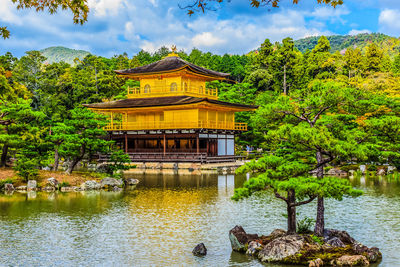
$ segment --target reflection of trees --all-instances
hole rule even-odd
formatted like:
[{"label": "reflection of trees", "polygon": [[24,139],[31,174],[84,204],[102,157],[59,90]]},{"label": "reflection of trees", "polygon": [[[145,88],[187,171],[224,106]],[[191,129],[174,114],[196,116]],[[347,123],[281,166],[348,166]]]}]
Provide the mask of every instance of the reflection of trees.
[{"label": "reflection of trees", "polygon": [[124,193],[116,192],[95,191],[91,192],[76,192],[64,193],[54,192],[50,193],[38,192],[35,197],[26,193],[20,193],[16,192],[11,195],[0,195],[0,215],[3,219],[22,218],[36,216],[41,213],[59,213],[61,212],[68,215],[90,216],[104,212],[108,210],[112,207],[112,203],[122,199]]},{"label": "reflection of trees", "polygon": [[400,180],[394,175],[382,176],[368,175],[363,176],[355,176],[349,178],[350,182],[353,186],[364,190],[368,190],[369,194],[373,194],[374,196],[379,195],[384,195],[390,197],[396,196],[396,197],[400,195]]}]

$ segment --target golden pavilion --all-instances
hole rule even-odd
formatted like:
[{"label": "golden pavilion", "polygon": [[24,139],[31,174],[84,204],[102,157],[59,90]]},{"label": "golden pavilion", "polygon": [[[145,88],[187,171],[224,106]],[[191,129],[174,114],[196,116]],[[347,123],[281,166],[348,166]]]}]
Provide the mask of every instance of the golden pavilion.
[{"label": "golden pavilion", "polygon": [[164,59],[147,65],[131,69],[114,71],[120,76],[140,82],[140,87],[127,89],[127,99],[100,103],[89,104],[85,105],[94,111],[109,115],[110,124],[104,128],[108,131],[110,139],[115,140],[131,157],[132,161],[144,161],[161,162],[165,161],[178,162],[219,162],[235,160],[235,133],[247,130],[247,124],[235,122],[235,112],[255,110],[256,106],[224,102],[218,100],[218,90],[206,87],[206,82],[216,80],[228,80],[229,74],[209,70],[190,63],[182,59],[174,51]]}]

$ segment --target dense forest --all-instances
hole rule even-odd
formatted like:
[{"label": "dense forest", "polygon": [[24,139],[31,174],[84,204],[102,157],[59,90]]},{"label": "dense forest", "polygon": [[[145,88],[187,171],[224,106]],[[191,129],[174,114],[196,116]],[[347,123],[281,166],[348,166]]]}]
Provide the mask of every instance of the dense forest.
[{"label": "dense forest", "polygon": [[[81,128],[99,127],[104,124],[106,119],[87,111],[83,112],[82,104],[125,98],[127,86],[135,85],[135,82],[117,77],[113,70],[132,68],[148,64],[161,59],[170,52],[168,48],[163,47],[154,53],[142,51],[130,58],[127,54],[117,55],[110,58],[88,55],[82,60],[76,59],[73,66],[64,62],[51,63],[38,51],[30,51],[18,59],[10,53],[0,56],[0,88],[1,92],[0,119],[0,129],[1,167],[9,164],[11,159],[19,159],[13,164],[29,165],[37,167],[53,166],[56,170],[58,160],[62,158],[70,161],[69,172],[79,162],[100,151],[109,151],[110,143],[98,141],[98,137],[105,133],[101,130],[82,132]],[[267,39],[261,45],[259,50],[243,55],[218,55],[194,49],[188,54],[183,51],[179,52],[180,57],[197,65],[222,72],[231,73],[231,82],[210,82],[208,87],[218,88],[220,99],[225,101],[260,105],[260,110],[255,113],[238,113],[236,121],[249,123],[249,131],[242,134],[237,141],[238,149],[246,145],[267,149],[271,149],[264,137],[268,130],[263,113],[265,105],[281,94],[288,95],[309,88],[315,83],[328,82],[347,87],[361,88],[373,92],[378,92],[393,97],[399,97],[400,54],[392,57],[374,43],[369,43],[364,50],[350,47],[345,53],[333,52],[329,40],[325,37],[321,37],[313,48],[303,53],[296,49],[294,40],[287,38],[275,45]]]}]

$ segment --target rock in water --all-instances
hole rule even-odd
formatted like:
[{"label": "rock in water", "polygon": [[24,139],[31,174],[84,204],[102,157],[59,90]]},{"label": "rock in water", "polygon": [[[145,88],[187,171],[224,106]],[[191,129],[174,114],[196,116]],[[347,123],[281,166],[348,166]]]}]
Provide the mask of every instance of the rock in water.
[{"label": "rock in water", "polygon": [[112,190],[115,192],[123,191],[121,190],[123,189],[117,186],[114,186]]},{"label": "rock in water", "polygon": [[367,260],[371,262],[375,262],[379,259],[382,258],[382,255],[378,248],[374,247],[369,248],[366,246],[360,243],[357,243],[353,245],[353,250],[358,254],[366,256]]},{"label": "rock in water", "polygon": [[101,185],[95,181],[94,180],[91,180],[87,181],[81,185],[81,188],[84,190],[97,190],[101,188]]},{"label": "rock in water", "polygon": [[262,250],[262,244],[258,243],[260,242],[255,241],[251,241],[248,245],[248,248],[246,252],[247,255],[256,256],[259,252],[260,251]]},{"label": "rock in water", "polygon": [[366,257],[362,255],[344,255],[337,259],[333,260],[332,260],[330,264],[334,266],[367,266],[370,264]]},{"label": "rock in water", "polygon": [[289,235],[280,237],[272,241],[266,245],[258,255],[259,259],[263,262],[275,262],[280,261],[287,257],[292,256],[300,252],[304,245],[305,241],[304,237],[300,235],[295,234],[293,235]]},{"label": "rock in water", "polygon": [[324,238],[325,242],[327,242],[335,237],[339,239],[346,245],[352,245],[356,242],[346,231],[342,231],[333,229],[325,229],[324,232]]},{"label": "rock in water", "polygon": [[130,186],[135,185],[136,185],[140,182],[139,181],[138,179],[131,178],[129,178],[125,180],[125,184]]},{"label": "rock in water", "polygon": [[207,250],[204,244],[203,243],[199,243],[193,250],[193,252],[192,250],[193,255],[198,256],[205,256],[207,254]]},{"label": "rock in water", "polygon": [[47,187],[43,187],[42,190],[43,191],[50,192],[55,191],[55,187],[51,186],[45,186]]},{"label": "rock in water", "polygon": [[108,187],[112,188],[116,186],[118,187],[123,185],[123,184],[122,180],[114,179],[116,178],[107,177],[103,179],[102,180],[100,183],[102,188]]},{"label": "rock in water", "polygon": [[236,226],[230,230],[229,233],[229,237],[231,244],[233,250],[238,252],[245,251],[245,247],[248,243],[249,242],[258,238],[258,235],[251,235],[247,234],[241,226]]},{"label": "rock in water", "polygon": [[57,188],[58,184],[59,184],[58,180],[54,179],[56,178],[50,177],[52,178],[47,179],[48,184],[53,187]]},{"label": "rock in water", "polygon": [[4,185],[4,190],[7,192],[11,192],[15,190],[13,184],[9,183],[8,183]]},{"label": "rock in water", "polygon": [[19,186],[14,189],[17,191],[26,191],[27,190],[27,186]]},{"label": "rock in water", "polygon": [[37,186],[37,181],[35,180],[28,180],[27,186],[27,190],[30,191],[36,190]]},{"label": "rock in water", "polygon": [[319,267],[323,266],[323,261],[319,258],[318,258],[314,260],[309,262],[309,267]]},{"label": "rock in water", "polygon": [[61,192],[72,192],[73,191],[73,187],[61,187]]},{"label": "rock in water", "polygon": [[385,169],[382,168],[378,170],[377,173],[378,176],[382,176],[386,175],[386,173]]}]

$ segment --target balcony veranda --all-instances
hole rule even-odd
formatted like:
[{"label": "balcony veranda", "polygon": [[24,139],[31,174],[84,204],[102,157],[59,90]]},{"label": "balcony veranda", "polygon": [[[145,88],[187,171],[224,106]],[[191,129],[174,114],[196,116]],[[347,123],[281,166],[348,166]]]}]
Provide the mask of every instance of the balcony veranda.
[{"label": "balcony veranda", "polygon": [[141,87],[128,87],[127,92],[127,98],[137,98],[158,97],[162,97],[183,95],[203,98],[218,99],[218,90],[213,88],[193,87],[192,86],[186,87],[180,87],[161,86],[157,87],[153,87],[149,88]]},{"label": "balcony veranda", "polygon": [[139,122],[116,122],[114,121],[107,125],[104,129],[108,131],[120,131],[143,130],[164,130],[187,129],[207,129],[226,130],[243,131],[247,131],[247,123],[227,122],[223,121],[219,122],[215,121],[203,121],[185,122],[169,121],[171,122],[163,121]]}]

